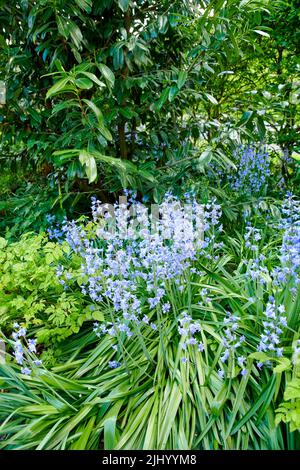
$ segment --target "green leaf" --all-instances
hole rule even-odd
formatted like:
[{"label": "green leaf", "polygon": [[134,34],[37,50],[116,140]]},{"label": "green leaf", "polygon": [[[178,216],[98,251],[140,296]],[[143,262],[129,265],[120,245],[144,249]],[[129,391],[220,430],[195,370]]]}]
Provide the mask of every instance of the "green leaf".
[{"label": "green leaf", "polygon": [[267,32],[259,30],[254,29],[253,31],[262,36],[267,37],[269,38],[270,36]]},{"label": "green leaf", "polygon": [[72,446],[73,451],[74,450],[83,450],[87,448],[87,446],[90,437],[93,432],[96,416],[92,416],[89,420],[87,424],[84,425],[84,428],[80,437]]},{"label": "green leaf", "polygon": [[7,245],[8,244],[7,240],[2,237],[0,237],[0,250],[4,249]]},{"label": "green leaf", "polygon": [[84,150],[81,150],[79,156],[79,160],[82,165],[85,166],[85,170],[90,183],[94,181],[96,181],[95,180],[97,176],[97,167],[95,159],[90,153]]},{"label": "green leaf", "polygon": [[128,108],[120,108],[119,113],[127,119],[131,119],[138,116],[137,113],[132,110]]},{"label": "green leaf", "polygon": [[166,87],[162,92],[160,97],[156,103],[155,102],[154,107],[156,110],[160,110],[164,104],[168,97],[170,89],[170,87]]},{"label": "green leaf", "polygon": [[119,412],[123,403],[123,400],[121,400],[114,404],[114,405],[110,410],[106,416],[105,418],[104,425],[104,446],[105,450],[110,450],[114,449],[117,443],[117,427],[116,425]]},{"label": "green leaf", "polygon": [[295,378],[289,382],[288,383],[286,389],[284,393],[284,400],[288,400],[299,399],[300,401],[300,380],[299,378]]},{"label": "green leaf", "polygon": [[98,128],[101,134],[104,136],[106,140],[111,141],[112,141],[112,136],[109,130],[103,125],[102,126],[99,122]]},{"label": "green leaf", "polygon": [[215,97],[208,93],[205,93],[205,95],[212,104],[217,105],[218,105],[218,102]]},{"label": "green leaf", "polygon": [[77,48],[80,48],[81,43],[83,39],[83,36],[81,31],[79,27],[72,21],[68,20],[69,22],[69,31],[72,39],[74,43]]},{"label": "green leaf", "polygon": [[80,78],[82,77],[75,79],[75,84],[81,89],[88,89],[92,88],[93,84],[93,83],[90,79],[86,78]]},{"label": "green leaf", "polygon": [[[67,176],[69,179],[73,179],[78,175],[78,171],[80,166],[77,160],[75,161],[71,161],[67,168]],[[80,169],[81,171],[81,168]]]},{"label": "green leaf", "polygon": [[101,63],[97,65],[100,71],[103,76],[107,81],[110,85],[112,87],[114,86],[115,78],[114,74],[111,69],[104,64]]},{"label": "green leaf", "polygon": [[123,51],[121,47],[115,47],[113,50],[113,65],[116,70],[117,70],[123,67],[124,61],[124,55]]},{"label": "green leaf", "polygon": [[176,418],[176,414],[178,413],[178,409],[182,400],[182,395],[179,387],[175,381],[172,386],[167,406],[166,407],[165,414],[164,418],[160,424],[158,440],[159,444],[159,448],[165,448],[166,443],[170,434]]},{"label": "green leaf", "polygon": [[165,15],[161,15],[160,17],[159,15],[157,22],[158,20],[158,26],[159,32],[163,34],[166,33],[168,26],[168,17]]},{"label": "green leaf", "polygon": [[248,356],[250,360],[251,359],[257,360],[261,362],[265,362],[269,360],[271,358],[268,355],[263,352],[255,352],[253,353],[252,353]]},{"label": "green leaf", "polygon": [[197,164],[203,167],[210,162],[213,155],[212,149],[209,147],[204,151],[202,152],[198,160],[197,159]]},{"label": "green leaf", "polygon": [[91,101],[87,99],[82,99],[83,102],[87,104],[89,108],[93,111],[96,116],[99,123],[103,123],[103,115],[100,109]]},{"label": "green leaf", "polygon": [[177,86],[179,90],[182,88],[186,81],[188,76],[188,73],[185,71],[180,71],[178,77],[177,82]]},{"label": "green leaf", "polygon": [[281,373],[291,368],[291,363],[289,359],[287,358],[282,358],[278,360],[278,365],[274,367],[273,372],[276,373]]},{"label": "green leaf", "polygon": [[259,136],[262,140],[264,138],[266,133],[266,129],[264,121],[262,117],[260,116],[258,116],[257,119],[257,127]]},{"label": "green leaf", "polygon": [[179,91],[177,86],[176,85],[172,85],[174,86],[170,87],[168,96],[168,100],[171,102],[172,102],[178,93],[178,91]]},{"label": "green leaf", "polygon": [[129,0],[118,0],[118,4],[122,11],[125,12],[128,10],[129,4]]},{"label": "green leaf", "polygon": [[38,405],[30,405],[22,407],[19,411],[19,412],[23,414],[36,415],[44,415],[44,414],[48,415],[52,414],[56,414],[59,412],[54,406],[48,405],[36,404]]},{"label": "green leaf", "polygon": [[66,100],[68,101],[64,101],[55,105],[52,110],[52,115],[54,115],[62,110],[71,108],[76,107],[80,108],[80,107],[79,103],[75,100]]},{"label": "green leaf", "polygon": [[300,161],[300,154],[293,152],[295,153],[292,153],[291,157],[297,161]]},{"label": "green leaf", "polygon": [[223,387],[221,389],[213,400],[212,404],[211,405],[211,411],[214,416],[219,416],[226,402],[228,395],[229,390],[228,383],[224,383]]},{"label": "green leaf", "polygon": [[57,81],[48,91],[46,95],[46,99],[47,99],[59,93],[63,92],[66,88],[66,86],[69,82],[69,77],[65,77]]},{"label": "green leaf", "polygon": [[270,395],[270,391],[272,392],[274,388],[275,382],[275,376],[273,375],[261,394],[250,409],[249,410],[235,425],[232,430],[232,435],[238,431],[252,416],[254,416],[257,411]]},{"label": "green leaf", "polygon": [[97,176],[97,167],[95,159],[92,157],[91,157],[86,164],[86,173],[89,180],[89,183],[91,183],[96,180]]},{"label": "green leaf", "polygon": [[105,87],[105,84],[101,81],[98,78],[95,74],[85,71],[81,71],[77,73],[80,74],[82,74],[89,78],[89,79],[100,87]]},{"label": "green leaf", "polygon": [[66,22],[65,18],[60,17],[62,16],[57,15],[56,18],[58,29],[59,33],[67,39],[68,39],[69,33],[69,31],[67,27],[66,26]]},{"label": "green leaf", "polygon": [[230,416],[230,420],[227,426],[226,435],[227,438],[231,433],[231,430],[235,422],[237,413],[242,407],[242,403],[244,399],[245,392],[250,375],[250,368],[247,372],[247,375],[244,376],[239,385],[233,405],[233,407]]},{"label": "green leaf", "polygon": [[92,0],[75,0],[75,1],[80,8],[88,13],[90,13],[92,9]]},{"label": "green leaf", "polygon": [[240,120],[237,124],[236,126],[238,127],[244,124],[245,124],[252,119],[254,115],[253,111],[248,110],[250,111],[245,111],[242,116]]}]

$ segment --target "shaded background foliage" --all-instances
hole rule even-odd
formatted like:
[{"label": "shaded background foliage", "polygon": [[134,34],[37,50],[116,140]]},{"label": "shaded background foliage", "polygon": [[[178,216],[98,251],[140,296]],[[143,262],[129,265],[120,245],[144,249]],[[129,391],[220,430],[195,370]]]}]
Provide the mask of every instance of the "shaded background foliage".
[{"label": "shaded background foliage", "polygon": [[12,183],[10,193],[0,203],[0,209],[8,221],[18,213],[22,222],[26,208],[30,213],[30,194],[45,194],[40,223],[45,223],[42,214],[52,209],[62,213],[66,210],[77,213],[88,210],[87,195],[94,192],[103,200],[113,200],[123,187],[137,188],[142,195],[159,200],[167,189],[195,186],[209,192],[205,175],[210,161],[226,166],[237,143],[259,141],[278,144],[276,152],[278,164],[286,182],[298,174],[289,157],[298,150],[299,124],[299,46],[297,25],[299,6],[296,0],[270,2],[266,0],[188,1],[76,0],[0,2],[0,77],[6,88],[6,103],[0,106],[0,158],[2,173],[12,171],[18,175]]}]

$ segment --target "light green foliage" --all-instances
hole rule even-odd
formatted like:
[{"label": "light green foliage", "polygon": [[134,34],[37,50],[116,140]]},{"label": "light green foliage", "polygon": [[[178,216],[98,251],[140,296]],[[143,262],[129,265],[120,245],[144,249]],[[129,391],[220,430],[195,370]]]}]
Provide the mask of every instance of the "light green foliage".
[{"label": "light green foliage", "polygon": [[49,242],[47,237],[42,234],[38,235],[28,234],[15,243],[8,244],[6,240],[0,237],[0,326],[3,331],[10,332],[13,324],[16,320],[26,327],[33,328],[39,342],[47,344],[62,340],[73,334],[78,332],[84,322],[90,320],[101,319],[101,313],[96,309],[92,311],[89,304],[76,289],[73,293],[70,287],[67,291],[59,284],[56,274],[56,267],[61,259],[68,254],[68,245]]},{"label": "light green foliage", "polygon": [[282,420],[285,423],[289,423],[291,432],[300,431],[300,378],[295,378],[287,383],[286,389],[284,395],[284,402],[280,404],[279,408],[276,411],[276,422],[277,426]]}]

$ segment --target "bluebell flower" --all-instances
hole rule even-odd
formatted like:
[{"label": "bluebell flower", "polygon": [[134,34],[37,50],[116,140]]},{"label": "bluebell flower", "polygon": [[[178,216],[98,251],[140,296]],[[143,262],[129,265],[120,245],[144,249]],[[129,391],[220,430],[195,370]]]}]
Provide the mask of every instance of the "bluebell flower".
[{"label": "bluebell flower", "polygon": [[28,342],[28,348],[30,352],[34,352],[35,354],[36,350],[36,340],[34,339],[29,339]]},{"label": "bluebell flower", "polygon": [[31,374],[31,370],[27,367],[23,367],[22,369],[21,367],[21,373],[24,375],[29,375]]},{"label": "bluebell flower", "polygon": [[[16,361],[19,365],[23,366],[23,372],[22,373],[26,374],[26,371],[30,370],[25,363],[28,364],[30,363],[31,359],[27,358],[29,353],[36,353],[36,339],[26,339],[26,329],[22,327],[17,323],[14,323],[13,327],[17,330],[11,334],[14,340],[13,345],[13,355]],[[33,363],[37,361],[33,360]]]},{"label": "bluebell flower", "polygon": [[270,158],[265,147],[251,145],[238,147],[233,153],[232,159],[237,169],[235,171],[230,164],[222,168],[213,162],[208,165],[208,177],[211,179],[217,179],[222,185],[229,183],[231,189],[242,194],[253,195],[257,195],[261,193],[261,191],[267,187],[270,174]]},{"label": "bluebell flower", "polygon": [[169,312],[171,307],[169,302],[167,302],[162,305],[162,309],[163,313],[165,313]]},{"label": "bluebell flower", "polygon": [[280,314],[286,310],[283,305],[276,306],[274,297],[270,296],[264,314],[267,319],[262,321],[263,327],[263,331],[260,337],[260,342],[257,348],[258,351],[275,353],[277,357],[281,357],[283,352],[283,348],[279,347],[280,337],[283,332],[282,327],[286,327],[286,318]]},{"label": "bluebell flower", "polygon": [[41,360],[34,360],[33,363],[36,367],[40,367],[43,363],[43,361]]},{"label": "bluebell flower", "polygon": [[[239,325],[238,321],[241,319],[237,315],[230,313],[232,312],[227,311],[223,321],[225,327],[224,331],[224,335],[222,339],[222,343],[225,349],[223,353],[220,358],[222,363],[226,363],[230,356],[234,357],[238,349],[245,340],[244,335],[239,335],[238,332]],[[238,356],[238,364],[242,367],[245,359],[243,356]]]},{"label": "bluebell flower", "polygon": [[118,368],[121,366],[121,363],[117,361],[113,360],[108,362],[109,367],[113,369]]}]

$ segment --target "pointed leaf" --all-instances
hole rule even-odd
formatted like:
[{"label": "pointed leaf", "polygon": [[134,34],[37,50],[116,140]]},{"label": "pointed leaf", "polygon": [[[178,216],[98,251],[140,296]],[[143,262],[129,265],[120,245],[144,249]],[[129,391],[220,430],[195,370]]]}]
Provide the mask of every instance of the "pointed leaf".
[{"label": "pointed leaf", "polygon": [[125,12],[128,10],[129,4],[129,0],[118,0],[118,4],[122,11]]},{"label": "pointed leaf", "polygon": [[103,115],[100,109],[91,101],[87,99],[82,99],[82,101],[86,103],[91,110],[93,111],[97,118],[100,123],[103,123]]},{"label": "pointed leaf", "polygon": [[115,78],[114,74],[109,67],[108,67],[104,64],[101,63],[97,65],[100,71],[103,76],[107,81],[110,85],[112,87],[114,86]]},{"label": "pointed leaf", "polygon": [[85,71],[81,71],[78,73],[85,75],[87,77],[96,84],[100,87],[105,87],[105,84],[101,81],[98,78],[95,74]]},{"label": "pointed leaf", "polygon": [[75,79],[75,84],[81,89],[88,89],[92,88],[93,84],[93,83],[90,79],[86,78],[80,78],[82,77]]},{"label": "pointed leaf", "polygon": [[48,91],[46,95],[46,99],[47,99],[63,91],[66,87],[69,81],[69,77],[65,77],[57,81]]},{"label": "pointed leaf", "polygon": [[180,71],[178,77],[177,81],[177,85],[178,89],[181,89],[185,83],[187,79],[188,75],[186,71]]}]

